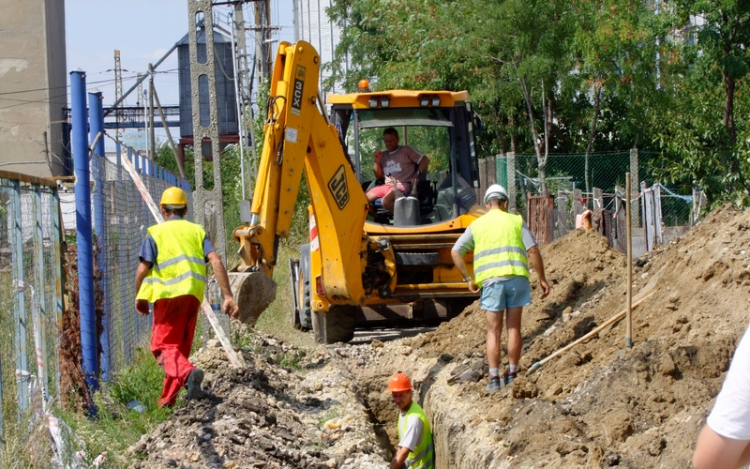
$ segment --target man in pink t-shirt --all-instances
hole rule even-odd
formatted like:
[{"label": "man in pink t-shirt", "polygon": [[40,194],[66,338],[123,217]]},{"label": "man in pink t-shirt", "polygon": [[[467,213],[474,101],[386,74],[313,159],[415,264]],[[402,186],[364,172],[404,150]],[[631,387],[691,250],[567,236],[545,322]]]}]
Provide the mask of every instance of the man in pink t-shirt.
[{"label": "man in pink t-shirt", "polygon": [[383,207],[392,213],[397,194],[393,192],[395,183],[398,190],[404,195],[408,195],[417,181],[420,175],[427,170],[429,163],[429,158],[409,145],[399,146],[399,139],[398,132],[392,126],[383,131],[383,140],[387,151],[375,150],[374,154],[375,162],[373,167],[376,179],[385,176],[385,184],[375,187],[367,192],[366,196],[369,203],[373,203],[377,198],[382,198]]}]

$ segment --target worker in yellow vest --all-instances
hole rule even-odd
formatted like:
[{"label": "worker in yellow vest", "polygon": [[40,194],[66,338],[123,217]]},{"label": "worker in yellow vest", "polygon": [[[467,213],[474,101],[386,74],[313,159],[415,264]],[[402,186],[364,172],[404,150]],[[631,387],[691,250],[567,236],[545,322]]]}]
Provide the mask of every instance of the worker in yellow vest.
[{"label": "worker in yellow vest", "polygon": [[[490,370],[487,391],[492,393],[512,384],[517,374],[522,347],[521,320],[523,306],[530,304],[529,263],[536,271],[542,291],[542,299],[549,294],[550,288],[546,280],[542,258],[534,238],[520,215],[507,213],[508,193],[501,185],[494,184],[487,189],[484,200],[488,212],[471,224],[456,242],[451,252],[454,263],[472,292],[477,293],[481,288],[480,307],[485,310],[487,325],[486,351]],[[508,368],[503,375],[498,375],[501,361],[501,336],[503,324],[503,312],[505,312],[508,336]],[[469,274],[463,257],[470,250],[474,250],[473,261],[474,278]]]},{"label": "worker in yellow vest", "polygon": [[397,451],[391,462],[391,469],[407,468],[412,469],[435,469],[435,453],[430,424],[421,406],[412,400],[413,394],[412,385],[410,379],[406,374],[399,372],[392,376],[389,381],[388,389],[400,411],[398,425],[399,442]]},{"label": "worker in yellow vest", "polygon": [[160,407],[174,405],[180,388],[187,387],[187,399],[195,399],[203,396],[201,385],[204,375],[203,371],[193,366],[188,359],[192,345],[199,309],[204,297],[206,282],[206,261],[210,262],[224,298],[222,308],[229,316],[236,316],[238,309],[233,297],[226,269],[201,226],[182,219],[187,212],[187,200],[185,192],[175,186],[164,191],[160,203],[160,210],[166,221],[150,227],[141,247],[135,279],[136,309],[140,315],[149,315],[149,303],[154,304],[151,350],[160,366],[164,368],[166,374],[162,394],[158,401]]}]

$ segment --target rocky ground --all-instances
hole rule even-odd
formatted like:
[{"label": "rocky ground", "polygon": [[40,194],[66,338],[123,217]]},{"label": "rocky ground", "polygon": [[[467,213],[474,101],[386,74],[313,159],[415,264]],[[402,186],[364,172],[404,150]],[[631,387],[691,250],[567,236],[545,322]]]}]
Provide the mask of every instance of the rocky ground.
[{"label": "rocky ground", "polygon": [[396,409],[384,390],[389,376],[399,370],[410,374],[432,423],[439,468],[508,467],[567,467],[689,468],[694,443],[722,383],[737,341],[747,326],[747,304],[750,300],[750,214],[722,207],[686,235],[636,260],[633,284],[634,302],[655,291],[633,313],[633,348],[625,347],[624,320],[609,326],[584,343],[544,364],[536,373],[526,374],[531,365],[597,327],[624,308],[626,287],[625,256],[609,248],[605,240],[595,233],[578,231],[541,248],[553,293],[541,301],[538,288],[532,292],[533,305],[524,310],[523,325],[524,346],[520,376],[512,386],[492,395],[487,395],[484,315],[475,304],[435,330],[410,337],[321,347],[299,359],[299,351],[281,344],[277,339],[256,335],[244,354],[249,366],[241,371],[229,369],[219,348],[208,348],[196,358],[206,370],[212,398],[185,406],[152,434],[144,437],[131,451],[145,459],[133,467],[385,467],[395,439]]}]

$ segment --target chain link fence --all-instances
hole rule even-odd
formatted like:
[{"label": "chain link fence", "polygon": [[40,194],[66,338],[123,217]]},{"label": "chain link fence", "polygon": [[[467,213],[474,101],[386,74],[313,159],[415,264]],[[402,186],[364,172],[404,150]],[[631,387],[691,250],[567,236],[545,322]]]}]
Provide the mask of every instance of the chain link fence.
[{"label": "chain link fence", "polygon": [[[113,373],[132,363],[138,346],[147,346],[150,336],[150,317],[139,316],[134,307],[135,301],[134,280],[139,258],[140,247],[149,227],[156,223],[133,181],[123,166],[122,158],[129,157],[153,199],[157,204],[163,191],[171,186],[180,186],[187,193],[189,210],[186,218],[192,221],[192,193],[189,184],[133,151],[127,149],[123,154],[118,150],[115,155],[104,158],[93,156],[99,160],[99,164],[92,164],[92,179],[102,182],[102,206],[99,211],[94,207],[94,218],[98,213],[102,214],[102,233],[97,235],[102,247],[98,261],[104,298],[104,332],[101,336],[102,354],[100,358],[101,380],[108,381]],[[97,204],[95,195],[93,204]]]},{"label": "chain link fence", "polygon": [[[681,235],[695,223],[701,207],[705,205],[705,199],[696,187],[691,194],[680,194],[677,190],[657,183],[647,170],[649,161],[655,154],[634,149],[630,151],[586,154],[548,155],[540,172],[540,160],[536,155],[508,154],[480,160],[480,187],[476,192],[480,201],[486,187],[495,182],[507,187],[510,197],[509,209],[520,214],[529,222],[529,209],[542,210],[541,206],[554,207],[554,213],[546,218],[553,219],[545,231],[543,243],[555,239],[578,227],[581,221],[580,215],[587,210],[605,210],[614,215],[623,209],[626,192],[625,183],[626,173],[631,172],[631,221],[634,229],[644,228],[645,204],[643,197],[646,188],[659,190],[660,202],[657,218],[667,238]],[[537,203],[538,198],[548,196],[555,200],[545,203]],[[642,234],[638,229],[634,234],[635,238]],[[535,214],[535,222],[540,218]]]},{"label": "chain link fence", "polygon": [[61,260],[61,225],[57,187],[55,183],[35,177],[0,171],[0,451],[8,438],[21,437],[22,429],[31,409],[40,410],[46,406],[49,397],[60,398],[59,381],[60,371],[58,355],[59,333],[63,310]]}]

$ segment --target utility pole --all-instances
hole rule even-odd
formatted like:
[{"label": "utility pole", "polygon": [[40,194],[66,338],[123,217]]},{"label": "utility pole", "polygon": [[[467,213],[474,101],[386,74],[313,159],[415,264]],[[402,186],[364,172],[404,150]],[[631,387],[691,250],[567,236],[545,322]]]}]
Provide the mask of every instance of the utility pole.
[{"label": "utility pole", "polygon": [[[114,62],[115,84],[115,98],[118,102],[122,97],[123,93],[122,74],[122,68],[121,66],[120,51],[115,49],[114,54]],[[116,141],[121,141],[122,132],[120,126],[123,122],[123,113],[115,108],[116,121],[117,125],[116,132]]]},{"label": "utility pole", "polygon": [[[189,46],[192,110],[195,174],[194,203],[193,220],[204,227],[222,260],[226,262],[226,233],[224,217],[221,172],[221,149],[219,137],[219,118],[216,79],[216,55],[214,43],[214,33],[212,0],[195,0],[188,3]],[[206,59],[202,64],[198,59],[198,36],[200,27],[204,28]],[[209,190],[204,187],[204,163],[213,164],[213,187]],[[208,80],[208,103],[201,103],[199,79],[202,75]],[[201,107],[208,105],[209,110],[209,121],[207,126],[202,125],[200,115]],[[211,162],[207,161],[202,149],[204,141],[210,142],[211,154]]]},{"label": "utility pole", "polygon": [[270,71],[272,67],[272,60],[270,50],[271,35],[270,20],[270,0],[259,0],[254,3],[255,9],[255,21],[256,57],[258,80],[259,86],[266,79],[270,77]]},{"label": "utility pole", "polygon": [[152,161],[156,161],[155,131],[154,126],[155,121],[154,116],[154,77],[153,66],[150,62],[148,66],[149,80],[149,129],[150,134],[149,136],[150,140],[149,159]]},{"label": "utility pole", "polygon": [[[138,87],[137,85],[136,118],[136,124],[141,123],[145,123],[145,114],[143,104],[143,88],[141,79],[142,75],[139,71],[137,74],[137,79]],[[139,133],[143,130],[146,130],[140,126],[136,125]],[[140,137],[138,140],[140,141]]]}]

